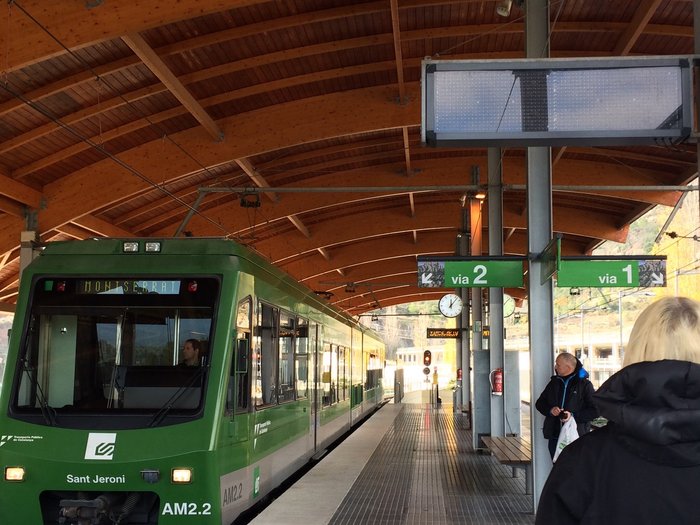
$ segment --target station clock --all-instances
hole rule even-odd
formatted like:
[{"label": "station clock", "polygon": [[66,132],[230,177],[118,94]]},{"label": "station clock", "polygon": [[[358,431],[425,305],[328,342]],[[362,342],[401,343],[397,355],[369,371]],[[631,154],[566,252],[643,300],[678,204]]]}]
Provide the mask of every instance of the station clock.
[{"label": "station clock", "polygon": [[451,318],[458,316],[461,312],[463,307],[462,301],[459,295],[452,293],[448,293],[441,297],[438,304],[439,310],[442,315],[446,317]]},{"label": "station clock", "polygon": [[514,299],[509,296],[504,294],[503,311],[503,317],[506,318],[510,316],[514,313],[516,305]]}]

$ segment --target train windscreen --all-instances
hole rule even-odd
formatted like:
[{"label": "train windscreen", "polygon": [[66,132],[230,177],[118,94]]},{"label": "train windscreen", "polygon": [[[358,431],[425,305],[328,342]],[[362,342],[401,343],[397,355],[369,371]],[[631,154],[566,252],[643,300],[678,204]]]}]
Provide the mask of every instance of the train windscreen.
[{"label": "train windscreen", "polygon": [[214,277],[178,279],[174,278],[44,278],[35,281],[15,377],[11,411],[14,417],[57,426],[78,426],[76,416],[105,412],[112,416],[123,414],[138,414],[140,423],[131,423],[126,426],[155,426],[166,420],[166,416],[194,414],[201,408],[209,363],[214,311],[219,291],[219,279]]}]

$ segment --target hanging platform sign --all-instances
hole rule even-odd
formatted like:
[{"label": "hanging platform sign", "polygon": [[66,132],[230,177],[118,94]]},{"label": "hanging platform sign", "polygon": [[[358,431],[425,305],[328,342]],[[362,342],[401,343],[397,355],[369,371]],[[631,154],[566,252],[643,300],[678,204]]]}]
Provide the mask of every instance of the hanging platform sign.
[{"label": "hanging platform sign", "polygon": [[595,257],[581,258],[562,258],[557,277],[557,287],[573,286],[596,287],[600,288],[609,287],[666,287],[666,256],[641,256],[632,258],[619,258],[615,259]]},{"label": "hanging platform sign", "polygon": [[517,257],[464,257],[444,258],[418,257],[418,287],[456,288],[517,287],[523,286],[523,258]]}]

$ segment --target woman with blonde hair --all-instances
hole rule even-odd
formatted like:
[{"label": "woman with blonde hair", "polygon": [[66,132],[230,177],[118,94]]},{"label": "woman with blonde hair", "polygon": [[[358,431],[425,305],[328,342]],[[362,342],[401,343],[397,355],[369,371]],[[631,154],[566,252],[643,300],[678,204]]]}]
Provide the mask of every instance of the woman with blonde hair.
[{"label": "woman with blonde hair", "polygon": [[608,425],[582,437],[564,449],[554,466],[541,494],[536,519],[538,525],[592,524],[599,525],[649,524],[670,523],[677,525],[698,523],[700,519],[700,499],[697,494],[700,483],[700,303],[688,298],[666,297],[645,308],[634,325],[623,361],[623,368],[607,380],[594,395],[594,400]]}]

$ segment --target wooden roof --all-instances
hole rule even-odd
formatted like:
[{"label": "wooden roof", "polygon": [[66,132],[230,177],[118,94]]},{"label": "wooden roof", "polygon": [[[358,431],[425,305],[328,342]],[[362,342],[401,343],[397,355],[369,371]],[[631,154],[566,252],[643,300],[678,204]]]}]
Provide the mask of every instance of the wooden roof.
[{"label": "wooden roof", "polygon": [[[508,19],[495,14],[497,2],[482,0],[291,0],[283,2],[254,0],[82,0],[70,2],[16,0],[0,8],[0,302],[8,309],[17,299],[20,231],[36,228],[44,241],[101,236],[174,236],[179,230],[193,236],[229,236],[252,247],[311,288],[332,293],[329,301],[352,314],[400,303],[436,298],[443,291],[417,287],[416,256],[453,254],[462,215],[459,191],[448,188],[470,183],[471,166],[478,165],[486,182],[486,149],[432,149],[420,144],[420,66],[422,58],[524,58],[524,12],[515,4]],[[693,1],[686,0],[551,1],[551,57],[691,54],[693,50]],[[695,144],[669,147],[570,147],[553,149],[554,185],[682,186],[694,178],[697,169]],[[564,254],[586,254],[605,240],[624,242],[630,222],[655,205],[674,206],[680,191],[554,191],[554,231],[564,234]],[[508,190],[504,196],[504,253],[527,253],[526,195],[523,190]],[[504,150],[504,183],[525,184],[524,149]],[[260,194],[260,207],[251,207],[257,196],[213,189],[273,188]],[[375,193],[348,189],[380,187]]]}]

